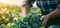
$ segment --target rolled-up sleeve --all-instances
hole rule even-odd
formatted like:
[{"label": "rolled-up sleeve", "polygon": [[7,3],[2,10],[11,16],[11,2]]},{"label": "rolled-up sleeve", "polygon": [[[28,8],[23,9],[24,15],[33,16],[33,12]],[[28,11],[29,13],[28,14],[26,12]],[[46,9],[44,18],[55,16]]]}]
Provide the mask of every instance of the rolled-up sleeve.
[{"label": "rolled-up sleeve", "polygon": [[60,3],[58,6],[57,4],[57,8],[60,9]]},{"label": "rolled-up sleeve", "polygon": [[25,5],[29,5],[32,6],[32,4],[36,1],[34,0],[26,0],[25,3]]}]

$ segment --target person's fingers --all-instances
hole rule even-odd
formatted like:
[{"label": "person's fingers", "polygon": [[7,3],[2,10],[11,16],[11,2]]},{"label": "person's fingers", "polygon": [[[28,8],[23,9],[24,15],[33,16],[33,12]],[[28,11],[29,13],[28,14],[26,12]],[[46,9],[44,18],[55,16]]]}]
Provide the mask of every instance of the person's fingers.
[{"label": "person's fingers", "polygon": [[43,15],[41,18],[42,22],[43,21],[45,16]]},{"label": "person's fingers", "polygon": [[45,27],[46,23],[44,20],[42,23]]}]

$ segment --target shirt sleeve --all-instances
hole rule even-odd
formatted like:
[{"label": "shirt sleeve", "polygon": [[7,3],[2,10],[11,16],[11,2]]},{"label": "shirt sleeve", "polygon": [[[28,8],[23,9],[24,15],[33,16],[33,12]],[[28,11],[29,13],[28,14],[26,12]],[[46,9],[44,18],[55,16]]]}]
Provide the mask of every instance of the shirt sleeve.
[{"label": "shirt sleeve", "polygon": [[57,4],[57,8],[60,9],[60,3],[58,6]]},{"label": "shirt sleeve", "polygon": [[34,0],[26,0],[25,3],[25,5],[29,5],[32,6],[32,4],[36,1]]}]

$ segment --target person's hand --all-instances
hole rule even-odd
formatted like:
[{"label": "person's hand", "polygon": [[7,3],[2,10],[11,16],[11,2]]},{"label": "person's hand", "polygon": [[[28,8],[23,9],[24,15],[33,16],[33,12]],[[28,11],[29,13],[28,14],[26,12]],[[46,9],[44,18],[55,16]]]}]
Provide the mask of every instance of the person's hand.
[{"label": "person's hand", "polygon": [[45,26],[47,22],[47,16],[43,15],[42,18],[42,24]]},{"label": "person's hand", "polygon": [[41,18],[42,22],[43,21],[45,16],[44,14]]},{"label": "person's hand", "polygon": [[29,13],[31,6],[27,5],[22,5],[21,7],[22,17],[24,17]]}]

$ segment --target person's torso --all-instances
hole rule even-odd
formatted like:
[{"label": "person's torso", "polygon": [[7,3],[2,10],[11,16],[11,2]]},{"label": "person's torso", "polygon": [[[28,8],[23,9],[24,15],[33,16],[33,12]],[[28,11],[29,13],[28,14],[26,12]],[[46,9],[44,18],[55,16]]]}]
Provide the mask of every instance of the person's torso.
[{"label": "person's torso", "polygon": [[55,9],[59,2],[59,0],[36,0],[37,4],[38,7],[41,8],[42,11],[50,11],[50,12],[54,10]]}]

